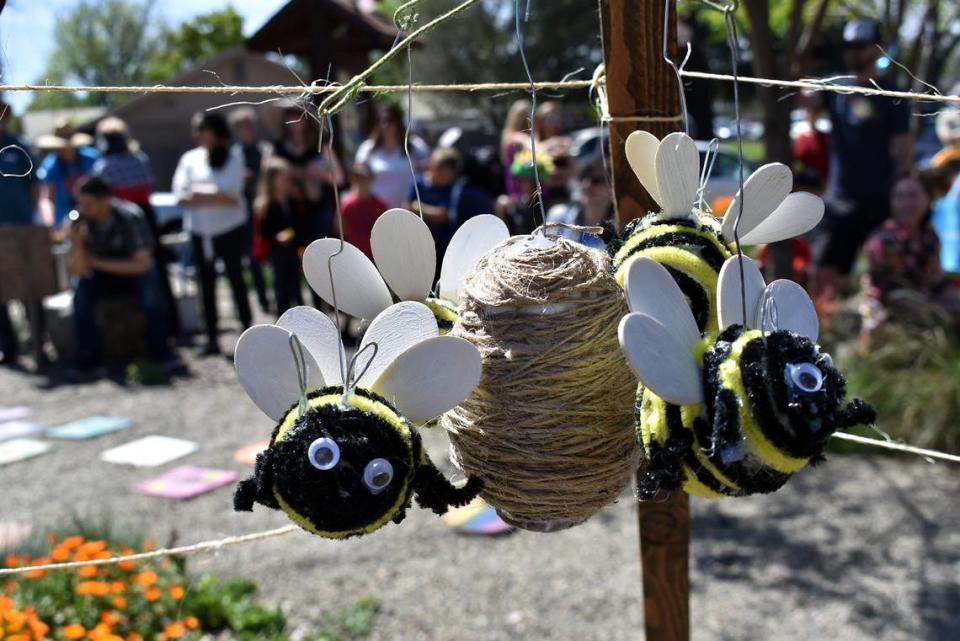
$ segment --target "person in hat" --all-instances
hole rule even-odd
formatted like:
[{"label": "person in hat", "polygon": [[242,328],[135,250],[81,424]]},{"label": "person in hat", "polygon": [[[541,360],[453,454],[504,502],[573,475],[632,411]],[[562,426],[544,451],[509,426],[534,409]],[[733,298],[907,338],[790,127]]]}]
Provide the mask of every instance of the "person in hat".
[{"label": "person in hat", "polygon": [[[35,214],[38,200],[38,188],[32,151],[25,141],[9,131],[8,125],[12,112],[8,104],[0,99],[0,204],[0,251],[15,245],[19,250],[27,249],[33,254],[32,248],[24,244],[25,238],[36,236]],[[8,312],[8,301],[20,298],[27,308],[31,323],[36,355],[42,356],[43,314],[41,299],[44,292],[38,292],[34,296],[28,283],[24,283],[24,267],[19,258],[14,261],[3,260],[4,256],[0,256],[0,364],[11,365],[18,362],[20,346]]]},{"label": "person in hat", "polygon": [[[833,292],[841,293],[849,286],[849,276],[858,253],[867,237],[888,218],[890,210],[889,192],[895,179],[908,174],[912,166],[913,156],[910,123],[911,106],[908,101],[881,96],[824,92],[810,96],[809,108],[824,107],[832,122],[829,181],[826,196],[841,204],[834,210],[844,215],[825,217],[815,232],[812,244],[817,280]],[[894,90],[900,89],[893,80],[879,73],[877,63],[882,54],[880,29],[876,23],[859,17],[847,23],[843,31],[844,61],[850,76],[834,80],[838,84]],[[821,296],[827,292],[813,292]]]},{"label": "person in hat", "polygon": [[53,134],[41,136],[38,140],[37,144],[41,151],[48,152],[36,173],[40,182],[39,206],[43,222],[49,226],[59,227],[75,206],[74,189],[79,179],[91,173],[100,154],[89,145],[90,139],[89,135],[75,133],[71,124],[62,119],[56,126]]}]

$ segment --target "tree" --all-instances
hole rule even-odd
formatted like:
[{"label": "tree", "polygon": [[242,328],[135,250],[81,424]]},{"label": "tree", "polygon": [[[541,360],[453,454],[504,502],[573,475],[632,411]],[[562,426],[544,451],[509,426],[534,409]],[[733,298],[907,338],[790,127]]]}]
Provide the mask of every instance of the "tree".
[{"label": "tree", "polygon": [[162,38],[163,44],[159,53],[151,63],[150,74],[157,78],[166,78],[176,75],[189,67],[226,49],[244,43],[243,18],[231,5],[226,8],[203,15],[181,24],[178,28],[166,31]]},{"label": "tree", "polygon": [[[139,85],[151,81],[149,61],[157,55],[160,43],[153,21],[154,0],[135,2],[127,0],[82,0],[73,10],[57,18],[53,34],[58,47],[51,55],[41,82],[60,84],[76,83],[86,85]],[[78,103],[107,106],[121,99],[117,94],[92,93],[83,98],[66,94],[40,94],[31,105],[31,109],[64,106]]]},{"label": "tree", "polygon": [[[170,29],[155,12],[155,0],[82,0],[73,10],[57,19],[54,32],[57,48],[50,56],[47,68],[39,83],[94,85],[147,85],[160,82],[225,49],[243,42],[242,17],[231,7],[199,16]],[[85,105],[111,106],[125,99],[127,94],[92,93],[88,95],[39,93],[30,105],[30,109],[60,108]]]}]

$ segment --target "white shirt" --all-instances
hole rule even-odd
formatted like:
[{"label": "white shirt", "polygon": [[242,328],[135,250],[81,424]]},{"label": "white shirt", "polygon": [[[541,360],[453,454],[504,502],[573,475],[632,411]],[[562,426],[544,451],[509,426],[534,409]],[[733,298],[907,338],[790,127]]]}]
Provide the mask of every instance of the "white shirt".
[{"label": "white shirt", "polygon": [[[375,148],[372,139],[367,139],[360,145],[354,161],[367,163],[373,174],[374,178],[370,191],[383,200],[389,208],[404,207],[408,202],[408,193],[413,182],[409,163],[402,145],[395,150],[388,151],[380,147]],[[416,169],[429,155],[429,148],[419,137],[410,136],[410,152]]]},{"label": "white shirt", "polygon": [[186,152],[180,159],[172,181],[172,191],[179,198],[184,198],[189,190],[200,192],[207,190],[214,191],[210,188],[214,185],[219,193],[235,196],[237,200],[236,204],[222,205],[184,206],[184,230],[203,238],[204,255],[209,261],[213,256],[212,239],[245,224],[247,219],[247,211],[243,204],[244,174],[244,158],[237,148],[231,148],[227,161],[224,166],[218,169],[211,168],[208,161],[208,152],[203,148],[199,147]]}]

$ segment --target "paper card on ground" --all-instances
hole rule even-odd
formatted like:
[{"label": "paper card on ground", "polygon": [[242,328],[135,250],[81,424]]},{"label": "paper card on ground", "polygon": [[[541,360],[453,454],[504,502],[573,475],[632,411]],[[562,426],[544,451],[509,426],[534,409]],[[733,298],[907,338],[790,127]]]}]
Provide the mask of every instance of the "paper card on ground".
[{"label": "paper card on ground", "polygon": [[71,440],[80,440],[92,438],[105,434],[129,428],[132,424],[131,420],[123,418],[106,416],[92,416],[49,429],[47,433],[49,437]]},{"label": "paper card on ground", "polygon": [[212,491],[236,480],[237,473],[231,470],[214,469],[195,466],[181,466],[168,471],[158,477],[140,483],[135,486],[136,491],[145,495],[176,499],[189,499]]},{"label": "paper card on ground", "polygon": [[449,509],[441,518],[445,524],[459,533],[477,535],[496,535],[511,532],[514,528],[502,520],[493,507],[478,497],[465,507]]},{"label": "paper card on ground", "polygon": [[246,445],[235,452],[234,458],[236,462],[247,465],[254,465],[256,461],[256,456],[262,451],[266,449],[269,445],[269,440],[264,440]]},{"label": "paper card on ground", "polygon": [[198,447],[197,443],[187,440],[158,435],[151,435],[105,451],[101,455],[102,460],[110,463],[131,465],[139,467],[151,467],[163,465],[197,451]]},{"label": "paper card on ground", "polygon": [[29,536],[32,530],[32,526],[30,522],[16,521],[9,521],[5,522],[0,522],[0,550],[7,550],[19,547]]},{"label": "paper card on ground", "polygon": [[4,422],[24,419],[28,417],[32,414],[32,410],[28,407],[24,406],[0,406],[0,422]]},{"label": "paper card on ground", "polygon": [[0,442],[15,438],[33,435],[39,433],[44,428],[37,422],[20,420],[11,421],[0,423]]},{"label": "paper card on ground", "polygon": [[16,438],[0,443],[0,466],[29,459],[46,453],[53,449],[52,445],[46,442],[28,438]]}]

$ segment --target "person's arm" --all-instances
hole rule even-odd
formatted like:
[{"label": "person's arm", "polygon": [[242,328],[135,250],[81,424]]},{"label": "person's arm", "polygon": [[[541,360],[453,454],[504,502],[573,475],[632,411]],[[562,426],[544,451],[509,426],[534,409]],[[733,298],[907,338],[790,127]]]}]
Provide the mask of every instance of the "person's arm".
[{"label": "person's arm", "polygon": [[89,268],[110,274],[122,276],[142,276],[148,272],[152,264],[152,251],[148,248],[141,248],[133,253],[129,259],[106,259],[90,254],[87,260]]},{"label": "person's arm", "polygon": [[87,276],[91,268],[89,264],[89,253],[86,243],[87,228],[85,222],[68,222],[67,234],[71,241],[68,259],[68,268],[71,274],[82,277]]},{"label": "person's arm", "polygon": [[[440,223],[444,223],[448,222],[449,212],[447,207],[422,203],[421,206],[424,218],[427,222]],[[414,200],[409,203],[409,211],[417,212],[417,202]]]},{"label": "person's arm", "polygon": [[41,221],[46,227],[52,227],[55,222],[55,206],[53,200],[53,189],[50,183],[40,183],[35,187],[36,193],[37,207],[40,213]]}]

